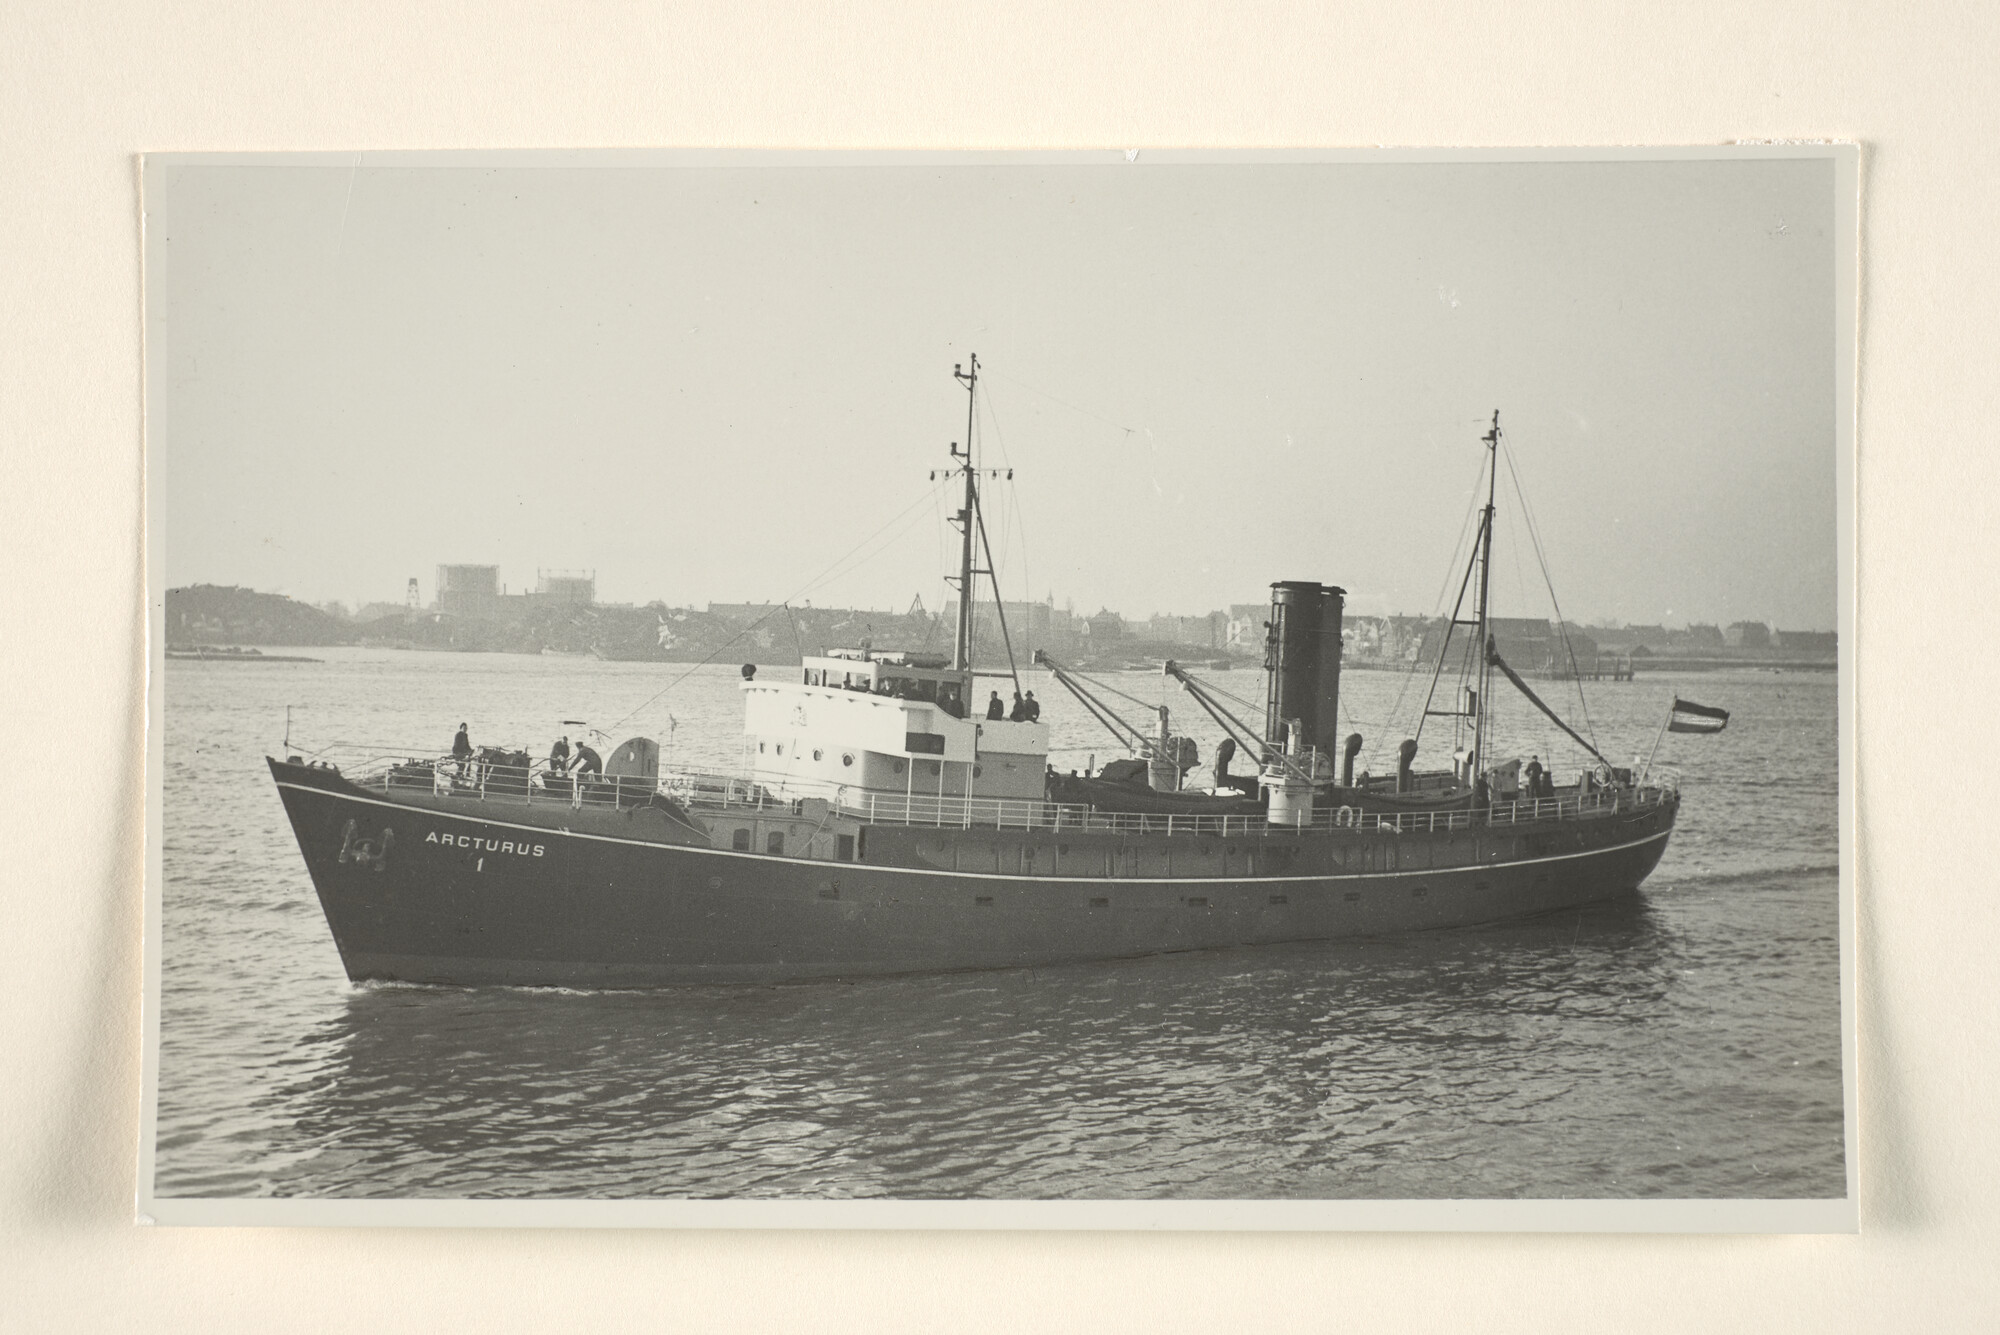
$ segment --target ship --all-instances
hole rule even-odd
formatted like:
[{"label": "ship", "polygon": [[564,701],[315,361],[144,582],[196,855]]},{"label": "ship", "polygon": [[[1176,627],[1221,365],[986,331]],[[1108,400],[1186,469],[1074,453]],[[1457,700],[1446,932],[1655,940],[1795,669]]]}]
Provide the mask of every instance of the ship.
[{"label": "ship", "polygon": [[[1003,642],[1009,640],[982,520],[973,410],[981,366],[976,356],[953,371],[968,400],[965,444],[952,443],[947,484],[962,491],[955,638],[949,655],[866,647],[827,649],[790,670],[742,668],[742,764],[727,773],[664,765],[655,741],[634,736],[585,766],[499,747],[458,754],[347,755],[287,748],[267,763],[346,973],[353,981],[600,988],[757,984],[1076,963],[1453,928],[1633,895],[1663,855],[1680,807],[1678,778],[1617,767],[1537,697],[1497,652],[1487,617],[1500,419],[1487,434],[1486,504],[1450,625],[1467,632],[1463,683],[1441,708],[1436,676],[1422,717],[1449,719],[1455,742],[1449,766],[1418,771],[1416,739],[1403,741],[1394,774],[1354,776],[1359,737],[1338,735],[1343,589],[1311,580],[1272,585],[1261,719],[1174,661],[1164,667],[1255,770],[1190,786],[1192,744],[1176,735],[1166,707],[1144,728],[1119,719],[1088,679],[1043,655],[1037,662],[1128,742],[1132,755],[1091,774],[1059,774],[1050,764],[1048,724],[979,695],[1006,674],[974,671],[974,589],[988,576]],[[1507,679],[1597,759],[1561,788],[1489,740],[1488,690]]]}]

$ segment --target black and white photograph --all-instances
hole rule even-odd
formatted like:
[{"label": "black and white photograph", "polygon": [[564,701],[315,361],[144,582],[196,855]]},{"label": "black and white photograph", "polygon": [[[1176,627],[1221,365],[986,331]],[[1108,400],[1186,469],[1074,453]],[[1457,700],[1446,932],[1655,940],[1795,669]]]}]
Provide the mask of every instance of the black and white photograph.
[{"label": "black and white photograph", "polygon": [[1834,1232],[1856,1228],[1852,684],[1856,151],[1796,144],[1692,150],[952,153],[677,152],[149,154],[143,168],[150,775],[141,1215],[165,1223],[495,1223],[918,1227],[1406,1228]]}]

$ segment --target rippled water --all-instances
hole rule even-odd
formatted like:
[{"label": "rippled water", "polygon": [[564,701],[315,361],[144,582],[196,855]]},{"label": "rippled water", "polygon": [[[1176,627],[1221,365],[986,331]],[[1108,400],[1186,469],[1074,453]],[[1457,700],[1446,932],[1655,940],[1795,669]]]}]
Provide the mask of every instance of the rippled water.
[{"label": "rippled water", "polygon": [[[156,1191],[160,1196],[1133,1198],[1836,1197],[1844,1193],[1836,854],[1835,689],[1831,674],[1714,673],[1596,685],[1589,700],[1596,731],[1614,757],[1648,749],[1673,693],[1733,710],[1720,737],[1668,737],[1660,757],[1681,767],[1686,795],[1679,831],[1640,897],[1539,918],[1381,940],[1198,953],[1105,964],[806,985],[602,993],[348,985],[261,757],[278,750],[291,703],[295,735],[442,751],[460,719],[478,742],[520,741],[542,751],[561,718],[660,737],[681,763],[729,763],[741,725],[734,667],[703,668],[622,728],[609,727],[686,669],[518,656],[311,650],[323,664],[170,663],[167,667],[164,936]],[[1392,757],[1391,703],[1416,704],[1398,674],[1349,672],[1343,689],[1373,756]],[[1065,767],[1113,753],[1059,689],[1037,687]],[[1522,748],[1572,768],[1550,736],[1509,711]],[[1262,675],[1237,671],[1214,679],[1254,699]],[[1158,677],[1129,673],[1118,685],[1157,700]]]}]

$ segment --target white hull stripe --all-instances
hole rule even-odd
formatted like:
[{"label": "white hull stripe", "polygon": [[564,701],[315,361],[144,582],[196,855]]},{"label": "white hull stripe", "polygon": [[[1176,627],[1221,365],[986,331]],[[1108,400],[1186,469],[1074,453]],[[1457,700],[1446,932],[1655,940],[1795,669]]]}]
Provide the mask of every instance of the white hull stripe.
[{"label": "white hull stripe", "polygon": [[[467,823],[643,848],[774,863],[839,868],[849,867],[896,874],[1071,884],[1107,882],[1126,884],[1215,884],[1303,882],[1419,877],[1486,873],[1507,868],[1572,860],[1635,848],[1668,838],[1671,828],[1619,845],[1549,856],[1442,868],[1369,872],[1340,872],[1311,875],[1243,875],[1206,877],[1048,876],[978,871],[959,871],[891,866],[875,863],[825,861],[624,838],[434,810],[279,780],[277,786],[341,801],[379,806],[410,815],[459,820]],[[964,827],[939,827],[941,832]]]}]

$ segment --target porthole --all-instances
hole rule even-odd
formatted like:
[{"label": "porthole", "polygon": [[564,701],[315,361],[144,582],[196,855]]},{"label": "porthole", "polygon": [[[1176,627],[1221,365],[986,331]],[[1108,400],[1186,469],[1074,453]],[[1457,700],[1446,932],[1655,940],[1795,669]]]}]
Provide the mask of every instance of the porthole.
[{"label": "porthole", "polygon": [[759,753],[764,753],[766,749],[766,744],[760,741],[758,745]]},{"label": "porthole", "polygon": [[906,762],[901,759],[897,759],[894,763],[894,773],[899,774],[905,773],[906,768]]},{"label": "porthole", "polygon": [[983,767],[979,765],[975,764],[973,771],[974,778],[980,778],[983,774]]},{"label": "porthole", "polygon": [[816,762],[822,759],[823,752],[819,749],[815,749],[813,753],[813,758]]},{"label": "porthole", "polygon": [[784,753],[784,749],[783,744],[778,744],[775,749],[775,754],[781,757]]},{"label": "porthole", "polygon": [[852,766],[854,763],[854,757],[852,753],[844,753],[842,757],[842,762],[844,766]]},{"label": "porthole", "polygon": [[926,763],[926,773],[932,776],[937,776],[941,771],[941,762],[931,761]]}]

